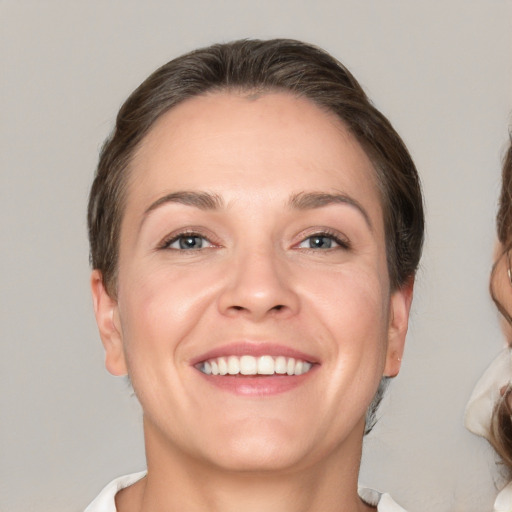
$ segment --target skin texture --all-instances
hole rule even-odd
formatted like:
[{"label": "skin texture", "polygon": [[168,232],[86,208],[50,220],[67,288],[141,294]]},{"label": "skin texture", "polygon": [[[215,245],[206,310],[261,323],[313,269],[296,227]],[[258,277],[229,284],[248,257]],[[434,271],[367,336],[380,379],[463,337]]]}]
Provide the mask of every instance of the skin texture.
[{"label": "skin texture", "polygon": [[[118,510],[257,511],[351,511],[367,509],[356,494],[365,412],[383,375],[395,376],[399,370],[412,295],[412,284],[391,293],[386,263],[383,217],[370,160],[338,119],[307,100],[283,93],[246,97],[232,93],[217,93],[189,99],[163,116],[150,131],[132,162],[127,202],[121,229],[117,301],[109,297],[96,270],[91,277],[96,316],[106,354],[106,366],[115,376],[128,373],[143,410],[149,477],[117,495]],[[255,347],[269,343],[303,352],[316,364],[299,385],[283,393],[237,394],[212,385],[193,364],[207,351],[240,341]],[[211,208],[160,199],[182,191],[209,194],[223,204]],[[296,199],[310,193],[343,195],[349,202],[333,202],[321,206]],[[202,237],[202,249],[180,250],[176,235],[188,230]],[[331,248],[311,248],[311,236],[328,232]]]}]

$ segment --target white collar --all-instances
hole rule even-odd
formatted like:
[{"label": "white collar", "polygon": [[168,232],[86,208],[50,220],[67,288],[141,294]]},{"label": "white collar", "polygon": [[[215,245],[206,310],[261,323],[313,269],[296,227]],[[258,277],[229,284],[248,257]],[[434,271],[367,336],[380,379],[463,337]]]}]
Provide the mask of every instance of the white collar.
[{"label": "white collar", "polygon": [[489,440],[491,424],[491,420],[495,406],[501,396],[500,391],[502,387],[508,385],[511,381],[512,374],[511,351],[508,347],[501,351],[497,358],[491,363],[479,380],[476,385],[466,407],[464,421],[466,428],[475,434],[485,438]]},{"label": "white collar", "polygon": [[[90,505],[86,508],[84,512],[116,512],[115,501],[115,495],[121,490],[133,484],[145,476],[147,472],[144,471],[127,475],[115,479],[107,485]],[[361,498],[370,505],[378,507],[378,512],[405,512],[405,510],[401,507],[386,493],[380,493],[372,489],[363,487],[359,487],[358,492]],[[499,512],[503,512],[500,508]]]},{"label": "white collar", "polygon": [[510,482],[498,495],[495,501],[494,505],[493,512],[512,512],[512,482]]}]

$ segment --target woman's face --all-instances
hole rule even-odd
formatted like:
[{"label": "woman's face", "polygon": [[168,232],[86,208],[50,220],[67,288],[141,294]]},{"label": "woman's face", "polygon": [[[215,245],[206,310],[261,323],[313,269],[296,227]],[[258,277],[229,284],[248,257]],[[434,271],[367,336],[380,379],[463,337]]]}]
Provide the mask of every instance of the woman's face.
[{"label": "woman's face", "polygon": [[406,331],[412,285],[391,294],[386,259],[383,214],[370,161],[358,143],[337,118],[304,99],[278,92],[251,98],[229,93],[216,93],[190,99],[165,114],[150,131],[133,161],[121,231],[117,301],[107,296],[98,273],[93,273],[92,284],[97,318],[105,348],[108,370],[117,375],[128,373],[143,408],[148,451],[179,453],[229,469],[276,469],[312,464],[331,456],[360,449],[365,413],[383,375],[397,375]]}]

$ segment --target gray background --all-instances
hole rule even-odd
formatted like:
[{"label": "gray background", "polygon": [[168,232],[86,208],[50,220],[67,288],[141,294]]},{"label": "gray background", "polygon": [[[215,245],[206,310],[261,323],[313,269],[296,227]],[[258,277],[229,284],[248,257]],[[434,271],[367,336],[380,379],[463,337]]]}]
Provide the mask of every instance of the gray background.
[{"label": "gray background", "polygon": [[406,141],[422,175],[426,200],[428,228],[425,252],[418,280],[403,371],[390,388],[376,429],[366,442],[361,479],[368,485],[388,491],[409,511],[488,511],[501,479],[493,454],[485,442],[464,431],[462,420],[464,405],[478,376],[503,345],[497,317],[486,290],[494,240],[494,219],[499,183],[499,168],[512,108],[512,2],[508,0],[383,1],[316,0],[242,2],[238,0],[138,1],[0,0],[0,135],[2,267],[0,387],[0,511],[5,512],[80,511],[112,477],[143,468],[140,412],[124,380],[107,375],[91,308],[85,220],[86,199],[99,148],[123,99],[154,68],[183,52],[201,45],[243,37],[294,37],[319,44],[346,63]]}]

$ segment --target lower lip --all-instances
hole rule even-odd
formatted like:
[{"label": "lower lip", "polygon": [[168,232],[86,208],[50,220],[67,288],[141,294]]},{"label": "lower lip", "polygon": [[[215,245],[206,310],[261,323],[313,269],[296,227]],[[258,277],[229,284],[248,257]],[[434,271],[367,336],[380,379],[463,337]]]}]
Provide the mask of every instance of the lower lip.
[{"label": "lower lip", "polygon": [[201,376],[209,383],[217,387],[234,394],[246,396],[268,396],[280,394],[294,389],[304,383],[315,372],[316,364],[312,369],[306,373],[298,376],[279,375],[267,376],[250,376],[238,375],[234,376],[230,375],[222,376],[204,374],[198,370]]}]

